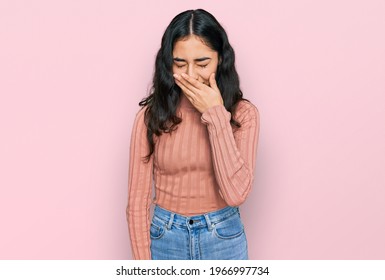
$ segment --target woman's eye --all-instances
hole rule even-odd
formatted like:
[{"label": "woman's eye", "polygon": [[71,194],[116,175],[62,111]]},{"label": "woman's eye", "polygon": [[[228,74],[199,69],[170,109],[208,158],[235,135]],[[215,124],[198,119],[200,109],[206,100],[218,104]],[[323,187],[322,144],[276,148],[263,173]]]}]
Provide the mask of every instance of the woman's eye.
[{"label": "woman's eye", "polygon": [[[187,65],[176,65],[177,68],[182,68],[186,66]],[[202,68],[206,68],[207,64],[205,65],[197,65]]]}]

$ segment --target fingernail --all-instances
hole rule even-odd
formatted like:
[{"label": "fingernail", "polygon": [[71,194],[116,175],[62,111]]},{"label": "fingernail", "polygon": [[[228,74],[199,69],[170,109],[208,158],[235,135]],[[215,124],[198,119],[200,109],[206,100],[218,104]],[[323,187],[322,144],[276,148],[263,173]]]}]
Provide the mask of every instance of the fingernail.
[{"label": "fingernail", "polygon": [[188,76],[184,73],[181,74],[181,75],[186,78]]},{"label": "fingernail", "polygon": [[173,74],[174,79],[175,78],[178,78],[178,75],[177,74]]}]

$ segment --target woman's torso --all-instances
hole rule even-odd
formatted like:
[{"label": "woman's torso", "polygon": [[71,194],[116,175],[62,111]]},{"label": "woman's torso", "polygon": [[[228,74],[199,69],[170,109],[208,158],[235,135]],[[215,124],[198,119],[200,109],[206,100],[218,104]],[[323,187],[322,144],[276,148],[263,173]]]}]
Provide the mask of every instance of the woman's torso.
[{"label": "woman's torso", "polygon": [[219,188],[216,181],[212,160],[209,136],[206,125],[201,122],[201,113],[195,109],[185,96],[182,95],[181,101],[176,113],[181,116],[182,120],[177,129],[170,133],[164,133],[156,139],[154,155],[154,171],[155,193],[154,203],[161,207],[182,215],[189,216],[210,212],[226,207],[227,205],[219,193]]}]

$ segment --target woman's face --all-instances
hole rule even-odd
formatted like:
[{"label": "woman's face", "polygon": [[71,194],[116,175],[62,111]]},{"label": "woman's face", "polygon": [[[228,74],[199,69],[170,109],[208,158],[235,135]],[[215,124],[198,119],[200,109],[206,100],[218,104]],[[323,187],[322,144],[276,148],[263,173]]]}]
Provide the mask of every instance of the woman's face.
[{"label": "woman's face", "polygon": [[218,64],[218,53],[210,48],[202,42],[201,38],[195,35],[191,35],[186,39],[180,40],[175,43],[173,51],[173,74],[178,74],[185,73],[203,83],[209,85],[208,81],[211,73],[216,72]]}]

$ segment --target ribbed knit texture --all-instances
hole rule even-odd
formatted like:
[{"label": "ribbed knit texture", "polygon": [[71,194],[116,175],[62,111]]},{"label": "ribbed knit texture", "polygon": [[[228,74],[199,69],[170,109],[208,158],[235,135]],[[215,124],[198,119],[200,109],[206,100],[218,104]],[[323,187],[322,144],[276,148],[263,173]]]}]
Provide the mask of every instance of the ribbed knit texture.
[{"label": "ribbed knit texture", "polygon": [[[232,127],[230,123],[231,114],[221,105],[211,107],[202,114],[197,110],[183,94],[176,113],[183,119],[176,130],[171,133],[164,133],[160,136],[155,138],[155,152],[148,163],[144,163],[142,159],[149,151],[146,134],[146,126],[144,122],[144,107],[136,114],[131,137],[128,186],[129,190],[129,195],[126,213],[133,255],[134,259],[151,259],[149,230],[151,222],[150,215],[150,206],[152,202],[163,208],[185,216],[197,215],[218,210],[227,206],[238,206],[244,202],[252,186],[260,123],[258,110],[254,105],[246,101],[239,101],[234,118],[241,123],[241,128]],[[151,193],[154,182],[155,196]]]}]

